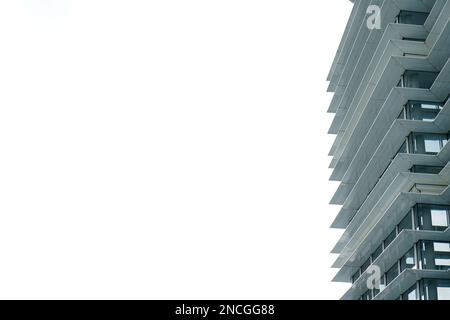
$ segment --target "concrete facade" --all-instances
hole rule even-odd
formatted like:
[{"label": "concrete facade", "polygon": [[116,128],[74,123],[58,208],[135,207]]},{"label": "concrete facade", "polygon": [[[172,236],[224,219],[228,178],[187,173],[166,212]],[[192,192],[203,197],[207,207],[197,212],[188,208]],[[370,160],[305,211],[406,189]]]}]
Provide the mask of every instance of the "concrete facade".
[{"label": "concrete facade", "polygon": [[[345,230],[332,252],[339,255],[332,267],[340,269],[333,281],[348,282],[352,285],[343,298],[352,300],[363,299],[443,300],[450,299],[450,147],[448,143],[450,126],[450,0],[353,0],[353,9],[327,79],[329,83],[328,92],[335,92],[328,111],[335,114],[329,133],[337,136],[330,150],[332,174],[330,180],[341,182],[330,203],[342,206],[331,227]],[[367,23],[377,13],[373,8],[378,8],[380,26],[372,27]]]}]

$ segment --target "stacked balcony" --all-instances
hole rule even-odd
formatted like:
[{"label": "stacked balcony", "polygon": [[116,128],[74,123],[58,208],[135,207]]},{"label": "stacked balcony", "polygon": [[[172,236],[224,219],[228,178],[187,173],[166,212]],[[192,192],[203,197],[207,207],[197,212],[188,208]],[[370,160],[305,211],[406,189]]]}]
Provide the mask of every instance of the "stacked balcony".
[{"label": "stacked balcony", "polygon": [[[331,227],[345,230],[332,251],[338,255],[333,267],[339,269],[334,281],[349,282],[350,288],[342,299],[436,300],[450,299],[450,146],[448,142],[450,134],[450,0],[355,0],[353,9],[329,75],[329,92],[335,92],[328,111],[335,114],[329,133],[337,136],[330,151],[332,172],[330,180],[341,182],[330,204],[342,206]],[[369,29],[367,9],[374,5],[379,6],[381,15],[381,28]],[[367,281],[372,275],[370,265],[380,269],[380,285],[375,288],[369,287]]]}]

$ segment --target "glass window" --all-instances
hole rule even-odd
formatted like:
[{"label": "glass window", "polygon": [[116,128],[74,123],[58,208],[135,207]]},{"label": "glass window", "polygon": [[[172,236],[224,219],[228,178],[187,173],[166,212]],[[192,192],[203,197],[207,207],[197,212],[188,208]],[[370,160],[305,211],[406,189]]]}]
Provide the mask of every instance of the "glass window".
[{"label": "glass window", "polygon": [[409,138],[410,142],[410,149],[412,153],[421,154],[438,154],[443,148],[446,144],[448,140],[448,135],[446,134],[417,133],[412,133]]},{"label": "glass window", "polygon": [[428,153],[436,153],[440,152],[441,148],[441,145],[439,140],[435,139],[426,139],[424,140],[425,146],[425,152]]},{"label": "glass window", "polygon": [[421,290],[421,295],[423,300],[450,300],[450,280],[429,279],[425,279],[420,282]]},{"label": "glass window", "polygon": [[401,272],[405,270],[406,269],[411,269],[415,268],[415,257],[414,248],[412,248],[401,258],[400,263],[400,268]]},{"label": "glass window", "polygon": [[446,230],[449,226],[450,210],[450,206],[443,206],[424,204],[419,204],[415,207],[416,219],[416,228],[419,230],[438,231],[442,231]]},{"label": "glass window", "polygon": [[384,241],[384,247],[387,248],[391,242],[395,239],[397,234],[396,235],[396,231],[394,228],[394,231],[389,234],[389,235]]},{"label": "glass window", "polygon": [[387,284],[389,284],[399,275],[398,264],[396,263],[387,271],[386,276],[386,280]]},{"label": "glass window", "polygon": [[355,283],[360,276],[361,275],[360,270],[359,268],[358,270],[352,277],[352,283]]},{"label": "glass window", "polygon": [[433,246],[435,254],[434,265],[435,263],[436,268],[440,270],[449,270],[450,268],[450,243],[446,242],[434,242]]},{"label": "glass window", "polygon": [[428,17],[428,13],[417,12],[413,11],[402,10],[399,14],[396,19],[396,23],[404,24],[423,25]]},{"label": "glass window", "polygon": [[419,295],[418,294],[417,290],[417,286],[415,285],[408,290],[402,295],[402,300],[418,300]]},{"label": "glass window", "polygon": [[372,255],[372,261],[375,261],[378,257],[383,251],[383,247],[381,243],[380,246],[376,249],[375,250]]},{"label": "glass window", "polygon": [[430,166],[416,165],[411,168],[411,172],[414,173],[433,174],[438,174],[442,171],[443,167],[437,166]]},{"label": "glass window", "polygon": [[399,223],[398,227],[398,231],[399,233],[403,230],[412,230],[413,226],[412,225],[412,216],[411,212],[407,214],[403,220]]},{"label": "glass window", "polygon": [[450,300],[450,284],[447,282],[442,281],[438,281],[438,283],[436,287],[437,289],[437,300]]},{"label": "glass window", "polygon": [[448,215],[446,210],[442,210],[432,209],[431,212],[431,222],[433,226],[442,227],[447,227],[449,226]]},{"label": "glass window", "polygon": [[434,251],[437,252],[450,252],[450,243],[444,242],[435,242],[433,243]]},{"label": "glass window", "polygon": [[362,265],[361,270],[362,273],[366,271],[371,264],[370,258]]},{"label": "glass window", "polygon": [[409,101],[406,106],[406,114],[407,119],[413,120],[428,121],[433,121],[436,117],[443,107],[441,103],[431,103],[423,102]]},{"label": "glass window", "polygon": [[400,86],[402,87],[415,88],[430,89],[439,74],[435,72],[427,72],[421,71],[407,70],[401,78],[400,82]]},{"label": "glass window", "polygon": [[[402,37],[402,40],[409,41],[423,42],[427,39],[424,37],[415,38],[409,37]],[[404,56],[423,56],[418,54],[405,53],[404,52]]]},{"label": "glass window", "polygon": [[450,243],[448,242],[421,241],[419,244],[420,248],[420,264],[423,269],[434,270],[450,270]]}]

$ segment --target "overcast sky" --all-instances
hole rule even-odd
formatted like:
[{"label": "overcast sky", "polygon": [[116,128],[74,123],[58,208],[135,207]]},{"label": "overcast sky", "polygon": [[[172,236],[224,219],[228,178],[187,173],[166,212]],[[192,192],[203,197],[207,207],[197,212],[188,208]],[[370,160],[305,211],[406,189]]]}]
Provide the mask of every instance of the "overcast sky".
[{"label": "overcast sky", "polygon": [[333,116],[326,113],[332,95],[326,92],[326,78],[351,10],[351,1],[245,0],[140,1],[136,0],[3,0],[0,6],[0,298],[31,298],[246,299],[338,299],[349,286],[330,282],[336,271],[329,268],[336,257],[329,254],[341,232],[328,229],[339,208],[327,205],[337,185],[328,181],[330,159],[327,155],[334,138],[326,134]]}]

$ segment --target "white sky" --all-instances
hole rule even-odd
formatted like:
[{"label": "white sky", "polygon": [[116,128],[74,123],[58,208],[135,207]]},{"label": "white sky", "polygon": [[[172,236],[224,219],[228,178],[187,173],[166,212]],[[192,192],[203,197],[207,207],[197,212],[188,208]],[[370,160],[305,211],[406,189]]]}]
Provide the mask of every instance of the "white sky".
[{"label": "white sky", "polygon": [[341,232],[328,229],[339,208],[327,205],[337,185],[328,181],[330,159],[327,155],[334,138],[326,134],[333,116],[325,114],[331,98],[325,81],[351,9],[350,1],[228,0],[155,1],[121,0],[5,0],[0,4],[0,298],[266,299],[338,299],[349,286],[330,282],[336,270],[329,268],[336,257],[329,254]]}]

